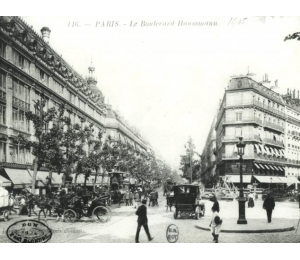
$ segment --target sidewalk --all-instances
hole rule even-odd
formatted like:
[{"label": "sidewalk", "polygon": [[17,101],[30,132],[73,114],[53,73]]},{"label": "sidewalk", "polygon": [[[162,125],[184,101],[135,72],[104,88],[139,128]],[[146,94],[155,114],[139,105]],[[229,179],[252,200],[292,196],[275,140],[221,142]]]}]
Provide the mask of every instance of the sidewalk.
[{"label": "sidewalk", "polygon": [[[248,208],[246,202],[246,218],[248,223],[243,225],[242,224],[238,225],[237,223],[238,217],[238,202],[234,200],[235,201],[219,201],[220,207],[220,216],[223,221],[221,232],[228,233],[259,233],[282,232],[294,230],[296,227],[294,226],[300,216],[299,212],[298,203],[290,202],[276,202],[275,208],[272,215],[272,222],[268,224],[267,220],[266,211],[262,207],[264,201],[255,201],[255,208]],[[206,215],[197,222],[196,228],[207,231],[210,231],[209,225],[211,221],[211,214],[212,216],[211,208],[213,203],[209,201],[205,201],[206,211]]]}]

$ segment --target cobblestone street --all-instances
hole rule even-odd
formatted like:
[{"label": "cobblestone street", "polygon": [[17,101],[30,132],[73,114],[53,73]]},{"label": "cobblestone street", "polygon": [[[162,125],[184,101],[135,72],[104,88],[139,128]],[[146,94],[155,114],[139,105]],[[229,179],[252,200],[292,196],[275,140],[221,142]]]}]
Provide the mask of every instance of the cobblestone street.
[{"label": "cobblestone street", "polygon": [[[106,223],[95,223],[86,219],[73,223],[55,222],[54,218],[48,219],[48,226],[52,229],[53,233],[52,239],[48,242],[56,243],[61,242],[69,242],[84,243],[88,242],[105,243],[133,243],[137,224],[136,220],[135,209],[131,206],[124,206],[123,203],[121,208],[113,208],[113,214],[111,220]],[[206,200],[206,213],[205,217],[198,220],[192,219],[179,219],[175,220],[173,217],[173,212],[166,212],[165,203],[165,198],[160,195],[160,203],[159,207],[148,207],[148,214],[150,233],[155,239],[149,243],[168,243],[166,236],[167,227],[171,224],[175,224],[179,230],[179,238],[177,243],[212,243],[212,237],[209,231],[201,230],[195,227],[198,222],[209,220],[211,215],[210,209],[213,203]],[[300,242],[300,231],[294,231],[274,233],[247,234],[227,233],[221,233],[219,241],[221,243],[296,243]],[[273,216],[273,220],[271,224],[278,225],[278,223],[283,221],[292,223],[296,227],[298,223],[299,213],[298,204],[290,202],[277,202]],[[238,214],[236,201],[230,202],[220,201],[221,213],[222,218],[227,219],[231,217],[236,218]],[[248,219],[255,218],[267,223],[265,213],[261,205],[263,201],[257,201],[255,207],[251,209],[246,208],[246,215]],[[0,221],[0,225],[1,229],[0,242],[10,242],[6,236],[5,232],[8,226],[21,219],[28,219],[25,217],[17,217],[12,214],[12,218],[7,222]],[[140,236],[140,243],[148,243],[144,230],[142,228]],[[35,217],[30,218],[35,219]]]}]

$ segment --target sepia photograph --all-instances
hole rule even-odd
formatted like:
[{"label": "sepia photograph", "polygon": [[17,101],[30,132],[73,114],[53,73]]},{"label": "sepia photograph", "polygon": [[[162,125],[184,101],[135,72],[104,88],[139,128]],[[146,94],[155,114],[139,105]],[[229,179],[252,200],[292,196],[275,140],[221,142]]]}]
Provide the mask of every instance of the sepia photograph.
[{"label": "sepia photograph", "polygon": [[53,16],[0,16],[0,243],[284,243],[300,243],[300,72],[300,16],[170,16],[96,15],[89,16],[69,15]]}]

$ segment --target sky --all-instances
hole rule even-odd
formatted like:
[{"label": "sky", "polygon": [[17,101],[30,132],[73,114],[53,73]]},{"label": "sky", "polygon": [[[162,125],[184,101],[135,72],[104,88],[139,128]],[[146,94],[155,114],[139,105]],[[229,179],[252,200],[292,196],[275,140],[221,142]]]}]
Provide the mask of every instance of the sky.
[{"label": "sky", "polygon": [[[174,168],[178,168],[180,161],[180,155],[185,153],[184,147],[190,135],[194,141],[197,152],[202,153],[211,124],[232,75],[245,75],[249,71],[254,74],[253,80],[262,81],[263,74],[267,73],[272,86],[277,79],[279,87],[276,91],[285,94],[288,88],[300,90],[300,41],[283,41],[286,35],[299,31],[300,17],[239,17],[235,19],[231,17],[171,16],[166,17],[120,16],[79,16],[75,17],[59,16],[21,16],[38,34],[43,26],[49,27],[51,31],[50,46],[59,54],[80,74],[84,77],[88,75],[88,68],[92,61],[94,66],[99,88],[105,96],[105,102],[111,104],[132,125],[136,127],[158,153]],[[199,22],[215,22],[218,26],[200,26]],[[184,23],[198,23],[198,25],[177,26],[180,21]],[[108,22],[114,22],[114,27],[107,27]],[[149,22],[162,24],[149,26]],[[77,24],[81,26],[71,26]]]}]

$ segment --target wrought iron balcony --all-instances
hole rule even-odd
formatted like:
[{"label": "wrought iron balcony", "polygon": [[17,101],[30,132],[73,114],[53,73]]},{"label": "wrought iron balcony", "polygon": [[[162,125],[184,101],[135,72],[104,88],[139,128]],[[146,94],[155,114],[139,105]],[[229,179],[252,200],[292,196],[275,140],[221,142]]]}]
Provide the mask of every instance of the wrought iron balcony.
[{"label": "wrought iron balcony", "polygon": [[264,141],[266,144],[272,145],[280,147],[284,147],[284,145],[282,141],[279,141],[268,138],[265,138]]},{"label": "wrought iron balcony", "polygon": [[271,122],[267,121],[264,122],[264,127],[266,127],[282,132],[284,132],[284,127],[277,124],[275,124]]}]

